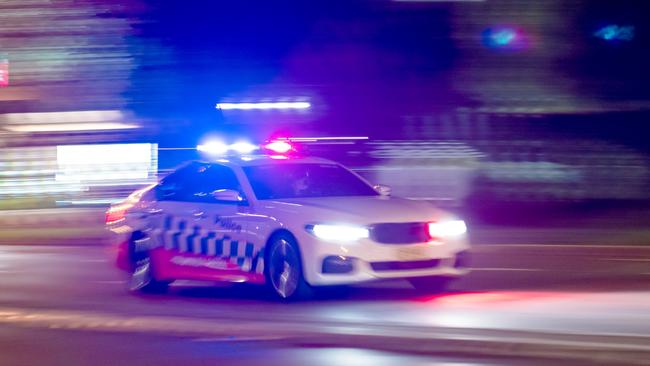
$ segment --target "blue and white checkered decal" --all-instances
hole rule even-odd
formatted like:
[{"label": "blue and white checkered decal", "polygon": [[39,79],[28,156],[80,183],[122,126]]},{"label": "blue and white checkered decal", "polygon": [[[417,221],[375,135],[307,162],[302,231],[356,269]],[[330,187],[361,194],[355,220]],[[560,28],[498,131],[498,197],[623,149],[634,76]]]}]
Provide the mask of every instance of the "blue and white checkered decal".
[{"label": "blue and white checkered decal", "polygon": [[163,220],[162,230],[158,230],[158,244],[169,250],[177,250],[182,253],[190,253],[217,257],[236,265],[245,271],[262,274],[264,270],[264,248],[255,248],[253,243],[235,239],[231,236],[216,230],[207,230],[199,225],[190,225],[187,220],[171,215],[166,215]]}]

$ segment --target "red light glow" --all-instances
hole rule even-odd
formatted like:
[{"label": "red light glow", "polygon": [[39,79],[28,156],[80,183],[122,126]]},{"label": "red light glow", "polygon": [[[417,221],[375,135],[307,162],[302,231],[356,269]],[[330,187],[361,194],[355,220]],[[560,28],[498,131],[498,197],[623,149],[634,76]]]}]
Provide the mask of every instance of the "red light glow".
[{"label": "red light glow", "polygon": [[292,150],[293,146],[289,143],[285,141],[275,141],[264,145],[265,150],[266,149],[272,151],[279,154],[283,154],[288,152]]},{"label": "red light glow", "polygon": [[112,207],[106,212],[105,223],[108,224],[113,224],[121,221],[125,219],[125,216],[128,209],[133,206],[130,204],[124,204]]}]

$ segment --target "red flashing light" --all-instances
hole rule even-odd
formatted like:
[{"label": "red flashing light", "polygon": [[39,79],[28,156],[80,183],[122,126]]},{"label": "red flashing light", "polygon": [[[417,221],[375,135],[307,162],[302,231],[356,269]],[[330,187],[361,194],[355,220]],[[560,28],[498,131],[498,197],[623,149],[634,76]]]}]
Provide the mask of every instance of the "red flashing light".
[{"label": "red flashing light", "polygon": [[274,141],[264,145],[265,150],[266,149],[279,154],[284,154],[292,150],[293,150],[293,146],[289,143],[285,141]]}]

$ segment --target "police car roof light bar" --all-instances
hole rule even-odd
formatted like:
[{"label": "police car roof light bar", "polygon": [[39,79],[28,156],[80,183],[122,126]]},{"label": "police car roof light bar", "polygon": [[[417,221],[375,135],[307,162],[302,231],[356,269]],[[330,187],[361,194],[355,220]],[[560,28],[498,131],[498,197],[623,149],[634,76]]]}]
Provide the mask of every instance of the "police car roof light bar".
[{"label": "police car roof light bar", "polygon": [[273,141],[264,145],[264,149],[268,150],[274,153],[280,154],[284,154],[289,152],[294,149],[292,145],[289,142],[281,140],[276,140],[278,141]]}]

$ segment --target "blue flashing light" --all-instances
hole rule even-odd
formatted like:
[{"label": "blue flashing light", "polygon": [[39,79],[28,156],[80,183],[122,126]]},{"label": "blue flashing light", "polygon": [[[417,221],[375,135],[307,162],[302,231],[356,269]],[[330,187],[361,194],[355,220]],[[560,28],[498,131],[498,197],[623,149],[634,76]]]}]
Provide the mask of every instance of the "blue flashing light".
[{"label": "blue flashing light", "polygon": [[242,155],[249,154],[259,149],[259,146],[244,141],[240,141],[229,145],[221,141],[215,140],[211,140],[197,146],[196,149],[201,152],[211,155],[218,156],[227,155],[231,153],[235,155]]},{"label": "blue flashing light", "polygon": [[512,27],[502,26],[500,27],[493,27],[485,29],[482,33],[482,42],[486,47],[498,49],[516,49],[523,48],[525,42],[524,42],[522,33]]},{"label": "blue flashing light", "polygon": [[509,44],[514,40],[516,36],[515,32],[509,29],[504,29],[493,33],[490,36],[495,45],[502,46],[508,45]]},{"label": "blue flashing light", "polygon": [[635,36],[635,27],[630,25],[624,26],[613,25],[609,25],[599,29],[599,30],[594,33],[594,36],[602,39],[608,41],[618,41],[616,40],[625,41],[632,41]]}]

